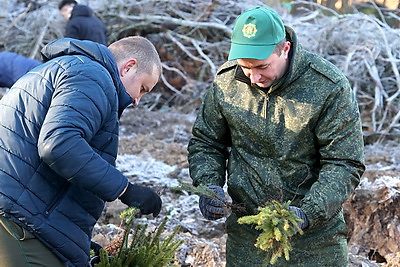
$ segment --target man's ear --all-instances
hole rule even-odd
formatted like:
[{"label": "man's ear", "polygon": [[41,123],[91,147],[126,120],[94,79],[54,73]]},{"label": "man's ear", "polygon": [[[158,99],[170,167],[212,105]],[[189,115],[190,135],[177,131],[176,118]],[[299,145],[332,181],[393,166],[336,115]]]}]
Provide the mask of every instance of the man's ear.
[{"label": "man's ear", "polygon": [[291,43],[287,41],[284,46],[283,49],[284,54],[285,52],[285,57],[287,58],[289,57],[289,53],[291,48]]},{"label": "man's ear", "polygon": [[137,66],[137,60],[132,58],[128,60],[123,64],[121,66],[120,72],[122,78],[123,77],[130,71],[132,71],[136,70]]}]

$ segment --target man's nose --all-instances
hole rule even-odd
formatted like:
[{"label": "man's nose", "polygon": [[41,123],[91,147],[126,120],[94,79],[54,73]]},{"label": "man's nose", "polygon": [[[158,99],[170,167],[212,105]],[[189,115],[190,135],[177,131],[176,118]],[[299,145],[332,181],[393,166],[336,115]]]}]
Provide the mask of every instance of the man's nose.
[{"label": "man's nose", "polygon": [[258,83],[261,77],[261,76],[257,71],[253,70],[251,70],[250,75],[251,84],[252,83]]}]

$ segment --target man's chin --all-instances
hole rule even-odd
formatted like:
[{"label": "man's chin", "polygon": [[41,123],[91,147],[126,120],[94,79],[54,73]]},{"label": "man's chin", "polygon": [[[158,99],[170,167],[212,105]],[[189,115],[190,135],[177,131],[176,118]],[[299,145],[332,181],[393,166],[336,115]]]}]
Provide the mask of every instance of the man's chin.
[{"label": "man's chin", "polygon": [[269,83],[256,83],[257,86],[261,88],[266,88],[270,87],[271,84]]}]

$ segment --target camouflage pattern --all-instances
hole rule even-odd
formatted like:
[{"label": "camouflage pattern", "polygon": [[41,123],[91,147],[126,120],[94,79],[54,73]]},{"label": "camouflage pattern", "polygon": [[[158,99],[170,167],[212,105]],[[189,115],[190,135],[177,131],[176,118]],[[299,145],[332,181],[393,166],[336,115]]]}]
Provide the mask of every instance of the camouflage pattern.
[{"label": "camouflage pattern", "polygon": [[[258,253],[254,245],[258,232],[245,225],[238,225],[236,221],[237,217],[257,213],[257,207],[262,206],[269,200],[287,201],[291,199],[293,205],[301,208],[306,214],[310,224],[303,235],[293,239],[295,248],[290,259],[297,266],[346,266],[347,256],[346,229],[341,206],[358,184],[364,169],[363,139],[358,104],[346,77],[332,64],[318,56],[304,50],[298,43],[292,29],[285,27],[292,45],[290,55],[291,61],[288,71],[277,83],[265,89],[252,85],[235,61],[228,61],[219,69],[214,82],[206,94],[192,131],[193,135],[188,145],[190,173],[194,185],[217,185],[222,186],[227,182],[229,194],[234,205],[243,205],[244,209],[233,210],[233,214],[227,221],[227,266],[258,266],[264,259],[263,254]],[[286,261],[282,266],[289,266]]]}]

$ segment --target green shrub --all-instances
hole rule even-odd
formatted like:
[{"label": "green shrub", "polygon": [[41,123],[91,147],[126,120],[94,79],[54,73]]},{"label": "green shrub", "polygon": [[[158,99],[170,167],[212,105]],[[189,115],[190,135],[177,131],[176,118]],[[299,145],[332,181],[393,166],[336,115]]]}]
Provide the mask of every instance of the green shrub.
[{"label": "green shrub", "polygon": [[154,233],[147,231],[147,225],[137,225],[131,238],[128,238],[133,222],[133,220],[138,211],[134,208],[130,208],[121,213],[121,217],[126,221],[126,225],[123,238],[116,256],[109,256],[105,249],[100,250],[100,262],[93,265],[96,267],[157,267],[170,266],[175,260],[174,256],[177,249],[184,241],[180,240],[176,241],[174,238],[180,229],[180,224],[175,228],[172,234],[165,236],[162,240],[161,236],[168,219],[165,217]]}]

